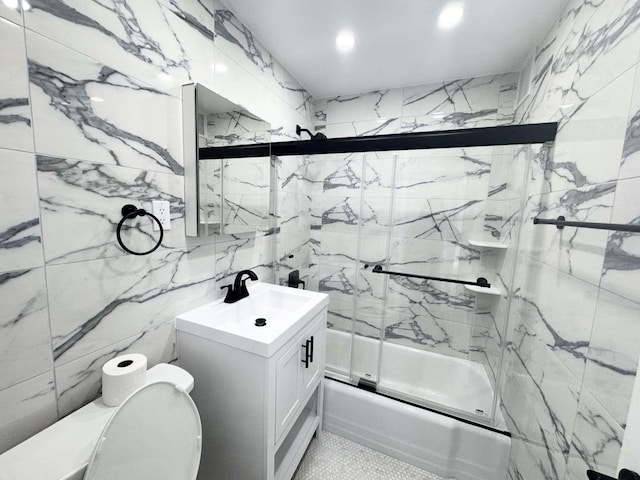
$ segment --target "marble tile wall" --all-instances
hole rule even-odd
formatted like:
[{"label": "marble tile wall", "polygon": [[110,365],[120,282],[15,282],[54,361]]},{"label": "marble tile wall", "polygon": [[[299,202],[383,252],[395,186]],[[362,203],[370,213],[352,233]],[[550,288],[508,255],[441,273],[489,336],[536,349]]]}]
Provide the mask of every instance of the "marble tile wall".
[{"label": "marble tile wall", "polygon": [[640,263],[639,234],[570,228],[560,231],[553,227],[532,225],[533,217],[554,218],[563,214],[568,220],[640,224],[638,167],[640,98],[640,2],[633,0],[600,1],[572,0],[537,50],[532,94],[516,109],[516,122],[560,121],[560,131],[553,147],[530,152],[531,161],[527,176],[527,199],[523,220],[512,307],[509,319],[508,353],[502,388],[502,409],[514,437],[509,478],[530,480],[583,479],[588,467],[615,477],[640,351],[640,290],[637,285]]},{"label": "marble tile wall", "polygon": [[[469,245],[469,239],[508,241],[520,206],[521,187],[505,169],[522,160],[505,148],[479,148],[314,156],[310,176],[314,182],[312,193],[311,258],[311,286],[330,294],[330,326],[338,329],[419,348],[482,362],[493,379],[497,360],[490,361],[488,352],[499,339],[489,305],[482,305],[482,315],[476,313],[476,294],[454,285],[378,275],[363,267],[389,261],[388,267],[395,270],[475,280],[480,274],[498,280],[496,261],[491,263],[481,250]],[[518,74],[499,75],[318,100],[313,101],[315,127],[330,137],[412,132],[500,125],[513,121]],[[367,369],[374,378],[377,370],[376,358]],[[521,167],[520,184],[526,171]]]},{"label": "marble tile wall", "polygon": [[[308,267],[310,212],[306,158],[275,159],[275,190],[279,200],[270,212],[277,226],[254,233],[195,240],[184,236],[184,193],[179,84],[197,81],[270,122],[274,141],[295,138],[295,124],[311,127],[312,112],[308,95],[223,4],[213,0],[88,1],[58,0],[31,0],[25,12],[0,3],[0,194],[3,210],[0,220],[0,401],[0,453],[100,395],[100,367],[113,356],[127,352],[146,353],[151,364],[175,359],[173,320],[176,314],[220,297],[220,288],[240,269],[253,268],[262,280],[277,281],[291,268]],[[148,209],[152,200],[170,201],[172,225],[158,251],[143,257],[128,256],[115,243],[115,231],[122,204],[131,202]],[[142,220],[127,232],[124,240],[139,249],[150,247],[154,232]]]}]

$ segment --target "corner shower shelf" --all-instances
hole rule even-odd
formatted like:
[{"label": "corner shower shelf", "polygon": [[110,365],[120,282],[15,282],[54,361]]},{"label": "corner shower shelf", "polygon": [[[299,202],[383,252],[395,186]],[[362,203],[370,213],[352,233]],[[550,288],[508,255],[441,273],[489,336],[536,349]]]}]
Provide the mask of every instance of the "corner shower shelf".
[{"label": "corner shower shelf", "polygon": [[488,249],[507,249],[508,245],[501,242],[486,241],[480,240],[468,240],[469,245],[481,248]]},{"label": "corner shower shelf", "polygon": [[484,294],[497,296],[501,295],[501,291],[495,287],[488,287],[490,288],[476,286],[474,285],[464,285],[464,288],[472,292]]}]

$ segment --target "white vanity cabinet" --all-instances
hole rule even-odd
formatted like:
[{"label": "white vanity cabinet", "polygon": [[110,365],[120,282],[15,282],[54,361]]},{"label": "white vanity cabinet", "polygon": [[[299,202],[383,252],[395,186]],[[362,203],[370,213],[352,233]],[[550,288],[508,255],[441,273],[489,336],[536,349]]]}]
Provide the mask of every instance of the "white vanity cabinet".
[{"label": "white vanity cabinet", "polygon": [[276,359],[275,414],[275,443],[279,441],[290,425],[297,417],[301,406],[308,400],[320,382],[324,367],[324,330],[326,323],[326,317],[322,315],[313,320],[311,327],[305,331],[289,349]]},{"label": "white vanity cabinet", "polygon": [[[216,340],[203,336],[203,330],[193,329],[188,325],[190,312],[176,318],[179,365],[194,375],[195,386],[192,395],[203,420],[203,443],[201,464],[198,480],[290,480],[314,434],[321,429],[325,351],[326,305],[326,295],[308,292],[316,296],[317,304],[292,328],[280,335],[272,352],[246,344],[236,344],[221,337]],[[279,319],[267,317],[267,325]]]}]

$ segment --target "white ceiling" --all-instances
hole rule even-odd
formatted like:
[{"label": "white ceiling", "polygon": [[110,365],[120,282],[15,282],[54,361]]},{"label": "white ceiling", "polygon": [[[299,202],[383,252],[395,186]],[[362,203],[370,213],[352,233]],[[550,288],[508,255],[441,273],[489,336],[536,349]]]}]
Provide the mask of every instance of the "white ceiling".
[{"label": "white ceiling", "polygon": [[[436,82],[519,70],[531,49],[542,39],[559,15],[568,0],[464,0],[465,14],[461,23],[451,31],[438,30],[437,17],[448,0],[224,0],[227,5],[287,69],[315,98],[319,98]],[[349,54],[340,54],[335,47],[335,38],[338,32],[347,28],[356,34],[355,48]]]}]

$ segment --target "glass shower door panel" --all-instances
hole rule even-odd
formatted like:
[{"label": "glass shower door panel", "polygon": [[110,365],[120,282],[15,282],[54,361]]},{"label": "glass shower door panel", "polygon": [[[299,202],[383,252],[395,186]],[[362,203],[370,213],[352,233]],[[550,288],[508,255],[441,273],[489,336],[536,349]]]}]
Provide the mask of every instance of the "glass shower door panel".
[{"label": "glass shower door panel", "polygon": [[379,379],[379,368],[381,360],[380,351],[383,335],[386,277],[372,272],[374,265],[383,264],[388,255],[392,204],[393,200],[393,182],[395,171],[396,154],[392,152],[370,152],[363,156],[361,211],[358,244],[359,265],[354,318],[354,332],[352,352],[352,380],[356,383],[362,378],[377,383]]},{"label": "glass shower door panel", "polygon": [[[487,200],[489,196],[493,148],[477,147],[472,149],[453,149],[406,152],[397,162],[392,224],[387,269],[414,274],[473,281],[481,275],[481,252],[471,242],[484,234]],[[406,396],[441,405],[452,410],[476,413],[478,395],[487,396],[489,411],[493,394],[483,366],[471,360],[476,301],[475,293],[458,284],[394,276],[389,276],[386,291],[383,356],[380,386]]]},{"label": "glass shower door panel", "polygon": [[312,178],[318,179],[314,182],[311,194],[311,272],[312,288],[329,295],[330,299],[329,303],[326,360],[328,372],[345,379],[349,378],[351,367],[354,306],[356,287],[356,271],[360,209],[360,182],[362,166],[362,155],[317,155],[311,160]]}]

